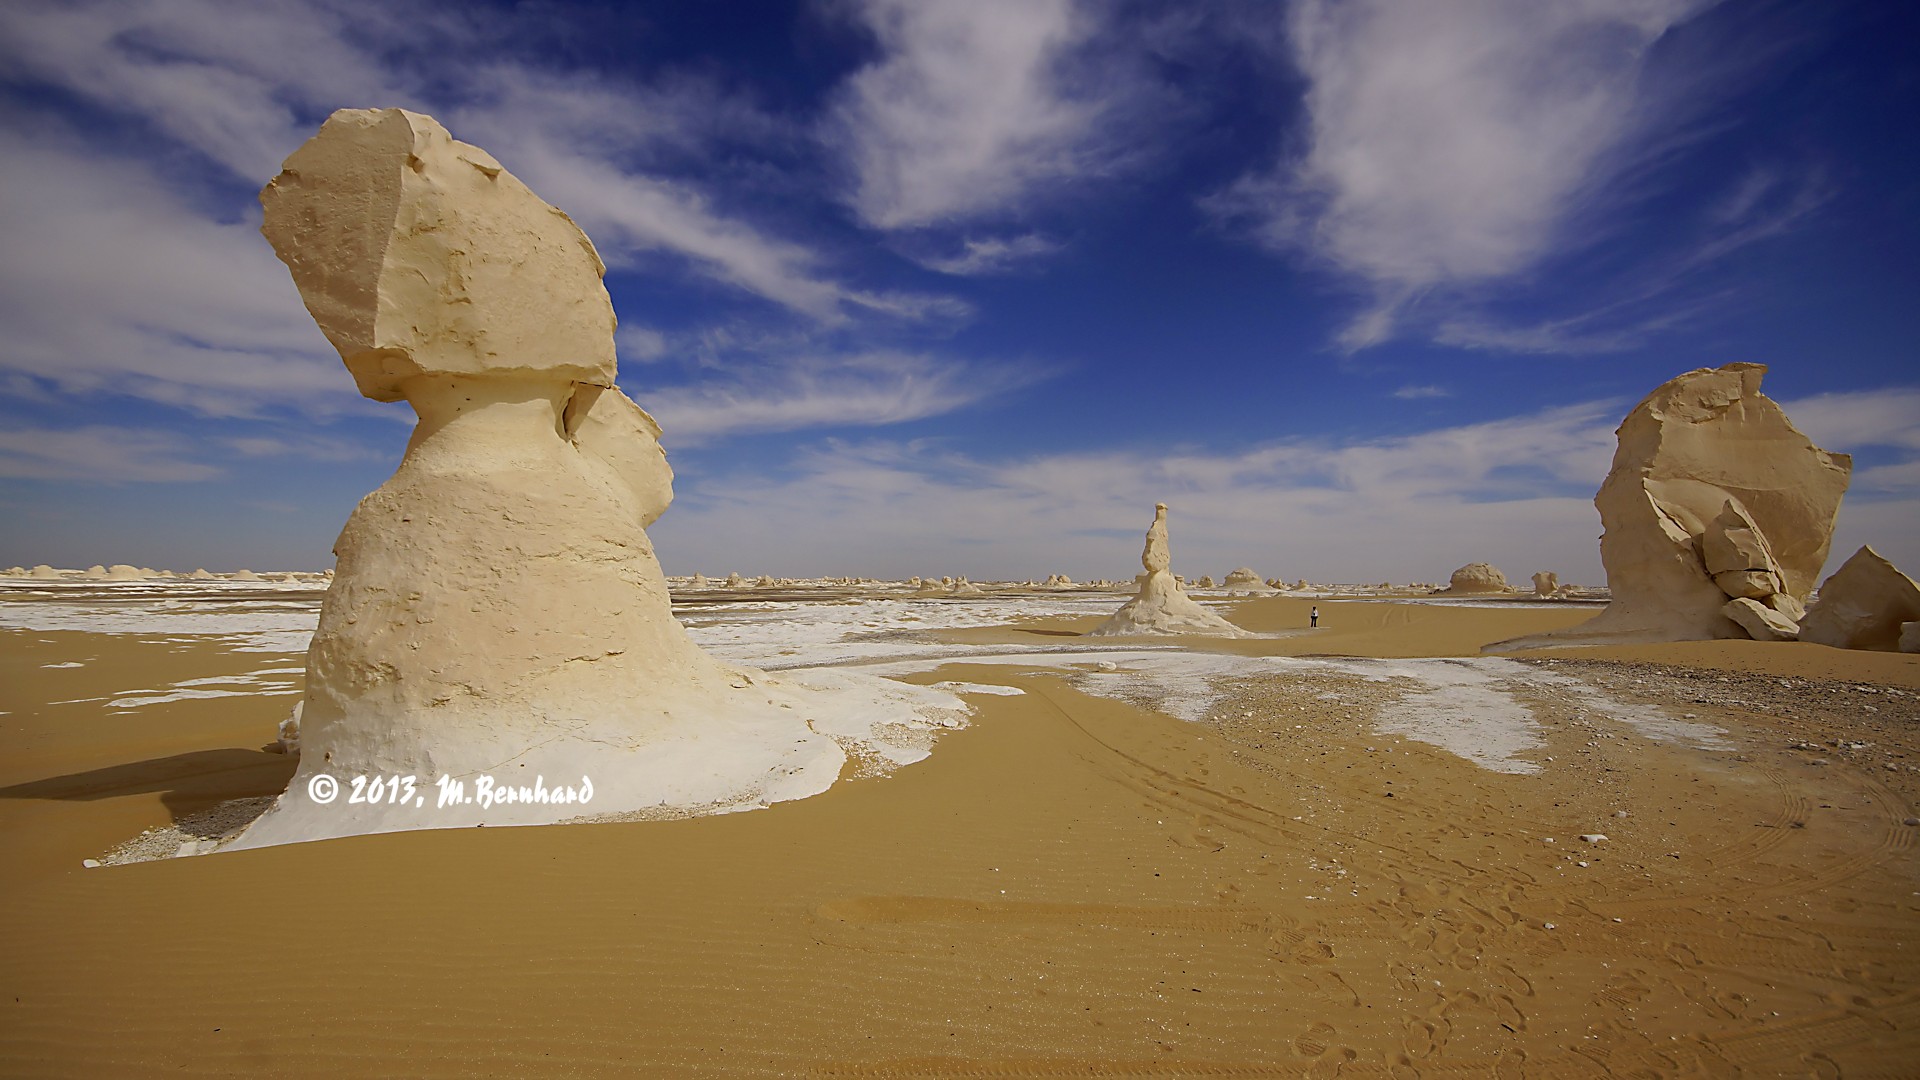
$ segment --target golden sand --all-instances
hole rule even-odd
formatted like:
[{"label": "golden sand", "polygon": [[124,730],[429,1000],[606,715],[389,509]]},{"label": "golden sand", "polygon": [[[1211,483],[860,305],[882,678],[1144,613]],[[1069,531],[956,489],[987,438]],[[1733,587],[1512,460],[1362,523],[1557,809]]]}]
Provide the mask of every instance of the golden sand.
[{"label": "golden sand", "polygon": [[[1732,750],[1703,751],[1641,738],[1565,701],[1535,700],[1553,762],[1537,775],[1497,774],[1440,750],[1373,731],[1371,688],[1335,670],[1244,679],[1202,724],[1079,693],[1063,677],[959,663],[921,677],[1015,684],[1025,697],[975,696],[972,726],[943,738],[928,761],[765,811],[677,821],[397,834],[91,870],[80,864],[139,831],[230,799],[279,791],[290,762],[260,750],[293,698],[187,700],[122,711],[77,698],[263,666],[263,658],[159,640],[0,631],[0,934],[0,1074],[11,1076],[1032,1076],[1077,1077],[1910,1075],[1920,1047],[1920,828],[1905,824],[1920,799],[1920,658],[1740,642],[1562,653],[1553,670],[1646,705],[1683,709],[1726,730]],[[1321,602],[1324,631],[1252,642],[1260,651],[1367,656],[1470,656],[1485,642],[1575,622],[1588,613]],[[1235,619],[1257,631],[1299,628],[1306,602],[1277,597],[1242,604]],[[1025,624],[973,636],[1031,641],[1072,627]]]}]

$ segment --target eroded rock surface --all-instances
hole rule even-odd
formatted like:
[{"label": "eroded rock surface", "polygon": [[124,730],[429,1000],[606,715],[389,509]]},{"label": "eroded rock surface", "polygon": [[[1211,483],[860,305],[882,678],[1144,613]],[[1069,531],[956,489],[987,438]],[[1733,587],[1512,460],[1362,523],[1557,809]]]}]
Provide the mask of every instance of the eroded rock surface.
[{"label": "eroded rock surface", "polygon": [[1094,636],[1191,634],[1234,637],[1246,637],[1248,633],[1187,596],[1170,570],[1171,561],[1167,525],[1167,505],[1157,503],[1154,521],[1148,530],[1142,556],[1143,573],[1139,578],[1139,591],[1113,616],[1088,634]]},{"label": "eroded rock surface", "polygon": [[[1618,429],[1618,446],[1611,469],[1594,500],[1605,528],[1600,547],[1611,596],[1610,605],[1590,622],[1566,631],[1498,643],[1495,650],[1558,644],[1631,643],[1749,637],[1753,625],[1772,638],[1783,620],[1792,623],[1827,557],[1838,506],[1849,482],[1851,458],[1816,448],[1760,390],[1764,365],[1734,364],[1689,372],[1663,384],[1632,410]],[[1751,600],[1771,617],[1744,608],[1743,622],[1728,613],[1731,600]]]}]

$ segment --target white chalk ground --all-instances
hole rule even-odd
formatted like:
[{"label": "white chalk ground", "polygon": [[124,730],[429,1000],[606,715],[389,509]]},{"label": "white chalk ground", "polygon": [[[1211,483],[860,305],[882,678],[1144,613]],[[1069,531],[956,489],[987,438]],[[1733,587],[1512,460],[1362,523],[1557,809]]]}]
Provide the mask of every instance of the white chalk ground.
[{"label": "white chalk ground", "polygon": [[[670,797],[659,813],[749,809],[826,790],[852,760],[855,774],[883,772],[927,757],[939,732],[964,724],[960,694],[1019,694],[1017,688],[951,680],[926,689],[889,681],[958,661],[1064,675],[1082,692],[1128,701],[1200,723],[1249,677],[1291,673],[1341,674],[1395,690],[1371,717],[1375,730],[1433,745],[1492,771],[1525,775],[1545,769],[1543,728],[1528,699],[1570,702],[1641,737],[1708,750],[1728,749],[1719,729],[1613,699],[1584,682],[1534,665],[1498,658],[1384,660],[1251,657],[1191,651],[1182,646],[1111,645],[1084,638],[1031,646],[976,646],[932,640],[931,630],[1005,624],[1023,617],[1109,616],[1127,597],[1111,593],[1048,593],[963,599],[941,597],[778,599],[705,589],[676,610],[695,641],[721,659],[778,673],[779,680],[806,688],[819,753],[747,799],[681,806]],[[233,581],[50,582],[0,579],[0,628],[135,635],[147,639],[209,641],[235,652],[259,652],[270,665],[235,676],[190,680],[97,699],[116,709],[208,697],[295,694],[301,667],[287,662],[303,653],[317,618],[322,590],[313,582]],[[1526,607],[1563,607],[1565,602],[1420,598],[1391,601]],[[1289,595],[1364,599],[1364,591],[1298,590]],[[1196,598],[1224,613],[1236,602],[1200,589]]]}]

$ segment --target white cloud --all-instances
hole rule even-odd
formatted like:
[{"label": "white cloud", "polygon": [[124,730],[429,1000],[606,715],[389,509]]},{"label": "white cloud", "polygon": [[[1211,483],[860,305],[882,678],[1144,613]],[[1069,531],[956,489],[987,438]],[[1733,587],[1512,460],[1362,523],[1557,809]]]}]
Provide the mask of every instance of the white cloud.
[{"label": "white cloud", "polygon": [[667,353],[669,346],[666,336],[659,331],[639,325],[623,324],[616,331],[615,338],[618,354],[621,359],[642,362],[650,362],[661,358]]},{"label": "white cloud", "polygon": [[693,78],[638,85],[584,74],[559,75],[469,54],[485,16],[419,4],[398,15],[370,2],[314,4],[280,0],[234,5],[202,0],[51,3],[28,2],[0,6],[0,56],[17,80],[35,80],[147,124],[162,138],[202,155],[248,185],[263,183],[333,108],[401,106],[437,114],[458,137],[484,145],[537,192],[577,217],[612,266],[630,265],[642,253],[665,252],[684,257],[695,271],[821,321],[841,322],[856,290],[836,280],[818,253],[801,243],[781,238],[716,205],[705,150],[714,142],[731,139],[777,143],[788,137],[779,123],[743,101]]},{"label": "white cloud", "polygon": [[1041,185],[1097,171],[1112,145],[1101,137],[1107,103],[1074,93],[1066,84],[1063,59],[1094,32],[1092,17],[1069,0],[856,0],[855,9],[879,40],[885,56],[849,78],[835,110],[828,140],[847,156],[856,178],[850,202],[867,223],[885,229],[930,225],[1001,212],[1018,205]]},{"label": "white cloud", "polygon": [[182,482],[206,480],[221,475],[222,469],[193,459],[195,444],[175,432],[96,425],[69,429],[17,426],[0,429],[0,477],[48,480],[108,482]]},{"label": "white cloud", "polygon": [[288,274],[249,220],[216,223],[176,198],[162,179],[141,162],[110,158],[67,139],[32,139],[0,127],[0,236],[0,320],[8,329],[0,345],[0,368],[79,394],[121,394],[163,402],[206,415],[251,415],[270,405],[289,405],[310,412],[336,412],[360,407],[337,358],[304,309]]},{"label": "white cloud", "polygon": [[1039,377],[1036,373],[963,364],[914,353],[877,351],[836,357],[804,356],[733,373],[725,380],[711,380],[692,387],[647,391],[641,403],[660,420],[668,446],[688,446],[730,435],[789,431],[815,427],[882,426],[948,413],[1027,384]]},{"label": "white cloud", "polygon": [[1817,445],[1832,451],[1850,452],[1876,447],[1888,447],[1920,452],[1920,387],[1891,387],[1875,390],[1829,393],[1778,402],[1794,425]]},{"label": "white cloud", "polygon": [[1442,398],[1452,396],[1452,392],[1444,387],[1433,385],[1424,385],[1408,384],[1397,389],[1393,392],[1392,397],[1407,400]]},{"label": "white cloud", "polygon": [[1299,157],[1278,173],[1247,177],[1209,204],[1222,214],[1250,217],[1262,239],[1275,246],[1304,248],[1369,285],[1377,299],[1341,337],[1350,350],[1390,338],[1401,309],[1425,288],[1505,277],[1525,269],[1551,250],[1562,221],[1649,117],[1636,80],[1652,42],[1702,6],[1701,0],[1353,0],[1295,0],[1288,23],[1293,59],[1306,80],[1307,137]]},{"label": "white cloud", "polygon": [[1395,438],[1352,442],[1294,440],[1233,451],[1114,451],[987,461],[909,444],[832,445],[800,458],[792,475],[705,475],[682,486],[676,506],[653,531],[670,567],[694,568],[674,553],[699,551],[702,567],[736,566],[785,573],[964,573],[989,579],[1053,572],[1124,578],[1137,571],[1138,539],[1157,500],[1173,505],[1175,562],[1182,569],[1216,574],[1245,563],[1271,574],[1355,581],[1434,579],[1469,561],[1488,559],[1519,575],[1552,568],[1570,580],[1598,581],[1597,518],[1589,500],[1610,462],[1620,402],[1591,402],[1519,417]]},{"label": "white cloud", "polygon": [[1023,234],[1006,237],[964,238],[959,253],[943,257],[929,256],[917,258],[922,265],[942,273],[959,276],[983,275],[1008,272],[1023,263],[1060,251],[1060,244],[1038,234]]}]

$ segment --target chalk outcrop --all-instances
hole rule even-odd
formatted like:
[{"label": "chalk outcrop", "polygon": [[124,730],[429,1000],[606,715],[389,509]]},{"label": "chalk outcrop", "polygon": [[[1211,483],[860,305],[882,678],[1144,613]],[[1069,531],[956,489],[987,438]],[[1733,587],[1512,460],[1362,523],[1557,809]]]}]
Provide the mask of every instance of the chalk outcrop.
[{"label": "chalk outcrop", "polygon": [[[245,847],[396,829],[541,823],[608,814],[704,812],[807,796],[833,784],[853,743],[896,764],[926,753],[876,734],[882,725],[933,726],[954,721],[957,698],[857,675],[775,677],[722,663],[696,648],[672,613],[666,580],[644,529],[668,507],[672,480],[653,419],[615,388],[614,318],[595,248],[565,214],[541,200],[482,149],[456,141],[432,118],[394,109],[336,112],[262,193],[263,232],[288,267],[306,305],[366,397],[409,403],[420,419],[396,473],[356,507],[335,544],[336,568],[312,642],[297,735],[301,763],[286,794],[235,843]],[[458,780],[471,799],[440,807],[433,788],[408,801],[316,804],[308,782],[323,773]],[[484,783],[525,794],[507,803],[477,798]]]},{"label": "chalk outcrop", "polygon": [[1839,648],[1914,651],[1903,644],[1907,625],[1920,620],[1920,586],[1868,546],[1863,546],[1821,585],[1814,603],[1809,607],[1799,625],[1799,640]]},{"label": "chalk outcrop", "polygon": [[[1612,600],[1603,612],[1581,627],[1492,645],[1495,650],[1559,644],[1640,643],[1756,636],[1776,637],[1809,595],[1828,554],[1835,518],[1850,477],[1851,458],[1815,447],[1760,390],[1764,365],[1734,364],[1692,371],[1663,384],[1631,411],[1619,427],[1617,455],[1595,499],[1604,528],[1600,549]],[[1751,600],[1780,619],[1762,616],[1733,600]]]},{"label": "chalk outcrop", "polygon": [[1454,571],[1447,591],[1453,594],[1482,594],[1507,593],[1512,591],[1507,579],[1500,570],[1483,561],[1465,565]]},{"label": "chalk outcrop", "polygon": [[1249,567],[1239,567],[1229,572],[1225,577],[1223,586],[1230,594],[1261,595],[1269,595],[1279,591]]},{"label": "chalk outcrop", "polygon": [[38,580],[56,579],[62,576],[61,572],[47,564],[35,564],[28,576]]},{"label": "chalk outcrop", "polygon": [[1141,561],[1145,571],[1138,579],[1139,591],[1109,619],[1091,632],[1088,636],[1110,636],[1188,634],[1247,638],[1249,633],[1204,607],[1185,594],[1171,570],[1166,504],[1157,504],[1154,521],[1147,533]]},{"label": "chalk outcrop", "polygon": [[1542,598],[1552,598],[1560,588],[1556,573],[1542,571],[1532,575],[1535,596]]}]

